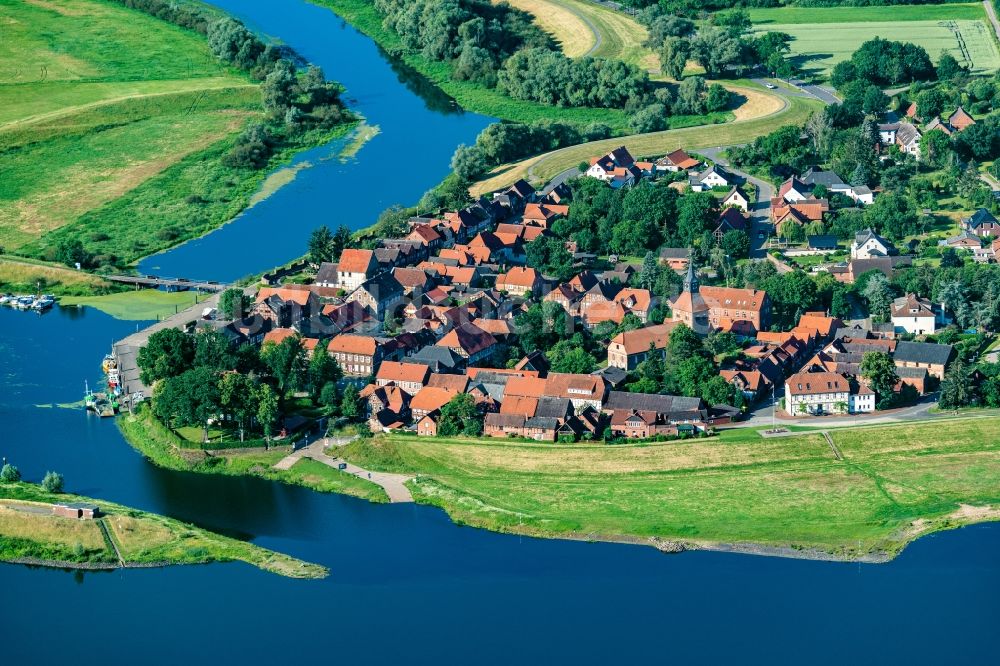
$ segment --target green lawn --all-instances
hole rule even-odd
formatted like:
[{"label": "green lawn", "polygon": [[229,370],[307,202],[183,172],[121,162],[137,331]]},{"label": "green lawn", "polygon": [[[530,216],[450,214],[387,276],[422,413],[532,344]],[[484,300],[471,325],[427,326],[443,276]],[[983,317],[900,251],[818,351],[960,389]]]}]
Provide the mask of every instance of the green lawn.
[{"label": "green lawn", "polygon": [[[148,408],[143,407],[134,415],[122,415],[116,419],[116,423],[126,440],[154,464],[170,469],[210,474],[221,474],[233,476],[252,476],[305,487],[322,492],[333,492],[355,496],[374,502],[384,503],[389,501],[383,489],[378,485],[311,460],[300,460],[288,470],[276,470],[273,466],[290,453],[287,447],[281,450],[236,452],[207,457],[203,452],[186,448],[186,443],[174,432],[168,430],[152,416]],[[186,429],[190,441],[201,441],[197,429]]]},{"label": "green lawn", "polygon": [[846,7],[806,7],[790,6],[775,8],[754,8],[748,9],[753,25],[772,29],[772,24],[824,24],[848,22],[893,22],[955,20],[961,19],[982,20],[986,18],[985,11],[981,3],[945,3],[947,4]]},{"label": "green lawn", "polygon": [[[152,289],[142,289],[98,296],[72,296],[60,298],[60,305],[69,305],[93,307],[118,319],[127,320],[155,320],[174,314],[195,304],[196,298],[203,301],[207,296],[193,292],[169,292]],[[200,441],[200,429],[199,436],[193,441]]]},{"label": "green lawn", "polygon": [[[231,139],[260,109],[258,88],[243,74],[218,62],[201,36],[117,4],[100,0],[49,0],[31,3],[20,0],[0,0],[4,31],[0,46],[0,246],[44,257],[50,234],[74,225],[85,216],[130,195],[149,180],[193,156],[218,159],[205,150]],[[190,234],[181,217],[172,228],[160,218],[155,226],[142,218],[130,218],[131,232],[123,235],[147,243],[143,249],[165,247]],[[111,234],[102,229],[94,239],[73,230],[94,253],[136,259],[124,242],[109,243],[102,238]]]},{"label": "green lawn", "polygon": [[1000,67],[1000,51],[981,4],[948,4],[919,6],[815,8],[795,7],[751,10],[751,17],[758,31],[777,31],[792,35],[791,52],[797,64],[807,71],[826,73],[837,63],[847,59],[864,42],[876,37],[914,43],[924,48],[935,62],[945,50],[976,72],[991,72]]},{"label": "green lawn", "polygon": [[812,548],[844,556],[874,553],[891,555],[920,533],[976,519],[959,505],[995,508],[1000,501],[1000,440],[995,435],[1000,417],[952,421],[944,428],[940,423],[833,430],[831,435],[846,459],[838,462],[821,434],[804,432],[790,437],[765,440],[752,430],[727,431],[722,437],[660,444],[611,446],[533,444],[475,440],[384,437],[348,444],[345,457],[367,468],[418,474],[413,490],[418,500],[444,507],[457,522],[503,531],[523,531],[544,536],[650,537],[694,543],[747,542],[777,547]]},{"label": "green lawn", "polygon": [[[297,578],[322,578],[329,572],[323,567],[171,519],[108,502],[70,494],[50,494],[35,484],[25,483],[0,484],[0,560],[31,558],[74,564],[118,565],[115,546],[126,564],[159,565],[243,561],[270,572]],[[39,508],[48,509],[51,503],[75,502],[95,503],[105,515],[97,520],[78,520],[36,512]],[[99,523],[108,531],[106,537]]]}]

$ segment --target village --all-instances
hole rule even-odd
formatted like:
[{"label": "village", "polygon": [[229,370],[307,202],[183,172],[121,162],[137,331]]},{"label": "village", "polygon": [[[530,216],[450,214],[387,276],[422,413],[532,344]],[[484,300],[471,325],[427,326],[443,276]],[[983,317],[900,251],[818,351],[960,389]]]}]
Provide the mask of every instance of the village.
[{"label": "village", "polygon": [[[827,415],[870,415],[923,401],[936,392],[956,354],[952,345],[936,342],[934,335],[952,322],[946,307],[911,293],[893,300],[885,323],[866,316],[851,319],[809,309],[778,318],[766,290],[725,286],[721,270],[697,263],[694,247],[665,247],[641,260],[579,252],[572,241],[560,241],[551,230],[572,213],[573,189],[563,181],[537,191],[522,180],[459,210],[408,219],[405,236],[377,240],[374,248],[345,247],[336,259],[265,276],[231,319],[217,311],[194,326],[220,331],[233,347],[297,345],[307,363],[320,345],[339,365],[337,396],[357,390],[358,418],[370,432],[406,432],[426,437],[459,433],[545,441],[665,439],[706,435],[766,410],[771,418],[808,420]],[[788,243],[788,229],[820,220],[831,204],[817,193],[848,196],[857,206],[871,205],[878,192],[845,184],[835,173],[814,169],[785,181],[770,200],[756,202],[756,188],[731,170],[678,150],[656,159],[636,160],[625,146],[593,159],[581,178],[616,190],[666,178],[677,191],[710,192],[719,200],[709,237],[719,245],[727,234],[756,234],[757,262],[774,263],[780,271],[791,270],[777,253],[764,254],[763,247],[776,240],[786,253],[824,251],[825,238],[810,235],[800,244]],[[848,261],[823,267],[841,284],[878,273],[887,277],[911,259],[874,230],[856,233]],[[563,281],[529,264],[532,248],[553,241],[572,263]],[[990,240],[998,222],[984,209],[964,222],[966,237]],[[686,378],[683,392],[670,393],[672,373]],[[279,428],[284,435],[303,425],[300,418]],[[895,143],[907,134],[903,123],[893,127]],[[753,220],[752,214],[763,209],[768,221]],[[554,349],[570,352],[553,363]],[[579,365],[565,356],[587,357]]]}]

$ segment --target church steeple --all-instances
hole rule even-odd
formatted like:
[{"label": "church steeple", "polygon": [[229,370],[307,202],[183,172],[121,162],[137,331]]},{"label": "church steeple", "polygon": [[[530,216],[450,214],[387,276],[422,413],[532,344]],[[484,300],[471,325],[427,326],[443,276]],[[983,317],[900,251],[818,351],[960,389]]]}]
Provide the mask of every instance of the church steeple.
[{"label": "church steeple", "polygon": [[[684,291],[691,293],[697,293],[699,290],[699,282],[696,276],[693,264],[693,257],[689,256],[688,271],[683,283]],[[694,255],[692,251],[690,255]]]}]

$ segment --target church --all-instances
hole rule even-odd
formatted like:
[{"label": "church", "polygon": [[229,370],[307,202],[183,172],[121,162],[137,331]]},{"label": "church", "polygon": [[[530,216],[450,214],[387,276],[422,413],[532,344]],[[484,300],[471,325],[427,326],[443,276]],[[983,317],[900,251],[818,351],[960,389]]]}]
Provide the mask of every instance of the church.
[{"label": "church", "polygon": [[707,335],[712,329],[730,330],[739,322],[746,322],[757,331],[766,330],[769,323],[770,303],[766,293],[761,290],[706,286],[700,286],[693,264],[689,264],[682,291],[671,303],[672,320],[684,323],[700,335]]}]

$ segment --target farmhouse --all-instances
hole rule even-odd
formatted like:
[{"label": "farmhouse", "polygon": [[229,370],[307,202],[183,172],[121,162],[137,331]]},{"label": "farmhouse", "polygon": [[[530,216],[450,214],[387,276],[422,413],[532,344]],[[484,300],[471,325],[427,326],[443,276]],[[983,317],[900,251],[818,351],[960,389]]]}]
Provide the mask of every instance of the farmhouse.
[{"label": "farmhouse", "polygon": [[682,149],[678,149],[666,155],[655,162],[655,170],[672,172],[684,171],[698,167],[700,162],[690,156]]},{"label": "farmhouse", "polygon": [[929,374],[939,379],[943,379],[947,366],[953,356],[953,347],[948,345],[920,342],[903,341],[898,343],[893,356],[894,364],[899,368],[919,368],[926,369]]}]

